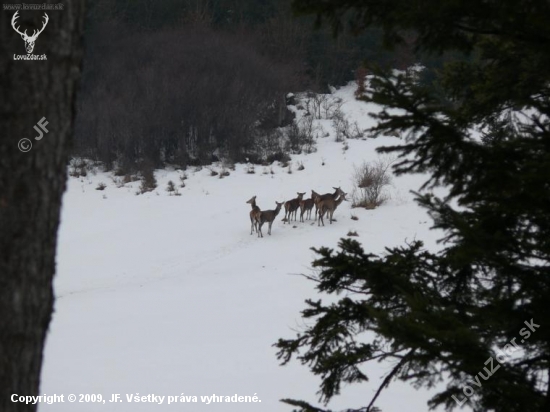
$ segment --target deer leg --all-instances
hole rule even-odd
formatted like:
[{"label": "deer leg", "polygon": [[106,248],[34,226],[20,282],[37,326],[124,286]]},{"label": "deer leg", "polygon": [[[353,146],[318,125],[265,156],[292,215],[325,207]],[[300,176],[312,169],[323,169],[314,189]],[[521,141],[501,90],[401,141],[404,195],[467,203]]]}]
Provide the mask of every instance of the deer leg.
[{"label": "deer leg", "polygon": [[262,230],[261,232],[261,228],[263,224],[264,223],[260,223],[258,226],[258,237],[261,237],[259,236],[263,237]]}]

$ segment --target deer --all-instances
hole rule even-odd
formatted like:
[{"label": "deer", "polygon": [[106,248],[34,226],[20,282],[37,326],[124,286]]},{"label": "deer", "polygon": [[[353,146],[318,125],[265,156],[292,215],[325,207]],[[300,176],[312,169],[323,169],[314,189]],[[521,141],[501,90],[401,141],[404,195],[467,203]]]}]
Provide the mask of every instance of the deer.
[{"label": "deer", "polygon": [[342,201],[346,200],[346,193],[342,192],[339,198],[335,201],[332,197],[322,200],[318,203],[319,209],[318,227],[322,223],[324,227],[324,221],[323,217],[326,212],[329,217],[330,224],[332,224],[334,212],[338,206],[342,203]]},{"label": "deer", "polygon": [[300,201],[300,211],[301,209],[300,220],[302,222],[304,222],[304,217],[303,219],[304,213],[308,212],[307,213],[307,219],[311,219],[311,214],[313,207],[315,203],[315,200],[318,195],[315,191],[312,190],[312,194],[310,199],[304,199]]},{"label": "deer", "polygon": [[250,200],[245,203],[247,203],[251,204],[252,209],[249,214],[251,223],[251,232],[250,234],[252,235],[255,229],[257,233],[258,231],[258,227],[257,220],[256,216],[260,213],[260,209],[256,204],[256,196],[253,196]]},{"label": "deer", "polygon": [[256,218],[258,226],[258,236],[263,238],[263,234],[261,230],[263,224],[267,222],[269,224],[268,229],[268,234],[271,235],[271,230],[273,222],[280,211],[283,204],[283,202],[276,202],[276,209],[274,210],[261,211],[256,214]]},{"label": "deer", "polygon": [[39,30],[33,30],[33,34],[30,36],[27,35],[26,30],[22,33],[19,29],[19,25],[18,27],[15,26],[19,11],[16,11],[11,21],[12,26],[15,31],[21,36],[25,43],[25,47],[28,54],[32,53],[38,36],[39,36],[46,26],[49,20],[47,13],[44,13],[43,17],[45,20],[41,29]]},{"label": "deer", "polygon": [[300,206],[300,203],[302,199],[305,194],[305,192],[297,192],[298,196],[297,198],[288,201],[284,203],[285,209],[285,218],[282,220],[290,224],[292,214],[294,213],[294,220],[296,220],[297,211]]},{"label": "deer", "polygon": [[344,193],[339,186],[338,188],[335,187],[332,188],[335,189],[335,193],[329,193],[321,195],[312,190],[312,198],[316,197],[314,201],[316,209],[315,216],[317,219],[319,211],[319,207],[318,204],[322,201],[330,198],[334,200],[334,201],[338,198],[339,194],[340,196]]}]

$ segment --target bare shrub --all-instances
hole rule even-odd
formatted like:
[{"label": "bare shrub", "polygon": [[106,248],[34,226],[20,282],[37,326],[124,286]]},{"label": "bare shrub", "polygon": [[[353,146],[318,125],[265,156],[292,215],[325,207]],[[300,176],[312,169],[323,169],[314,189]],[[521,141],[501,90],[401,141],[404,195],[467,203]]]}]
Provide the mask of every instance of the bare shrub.
[{"label": "bare shrub", "polygon": [[322,113],[321,109],[326,103],[329,99],[329,96],[324,94],[313,94],[311,97],[313,116],[316,119],[321,119],[322,117]]},{"label": "bare shrub", "polygon": [[96,188],[96,190],[101,190],[101,191],[105,189],[108,186],[105,183],[101,182],[100,182]]},{"label": "bare shrub", "polygon": [[342,142],[347,135],[347,132],[349,128],[349,123],[345,116],[343,112],[339,110],[336,110],[332,117],[332,125],[334,129],[335,133],[335,142]]},{"label": "bare shrub", "polygon": [[88,166],[89,168],[87,161],[81,158],[74,158],[70,160],[69,167],[69,175],[72,177],[86,177],[88,173]]},{"label": "bare shrub", "polygon": [[347,236],[359,236],[357,232],[358,231],[349,231],[347,234]]},{"label": "bare shrub", "polygon": [[188,177],[186,173],[184,172],[185,173],[181,174],[179,178],[180,178],[180,187],[185,187],[185,181]]},{"label": "bare shrub", "polygon": [[322,102],[322,107],[324,111],[324,115],[325,119],[331,119],[335,112],[337,111],[341,111],[341,108],[343,104],[343,100],[340,98],[335,97],[337,98],[329,97],[331,98],[328,98]]},{"label": "bare shrub", "polygon": [[155,177],[153,168],[148,165],[143,167],[141,182],[139,193],[141,194],[152,191],[157,187],[157,182]]},{"label": "bare shrub", "polygon": [[168,192],[170,196],[173,195],[178,196],[180,195],[178,189],[175,185],[173,181],[170,180],[167,185],[166,191]]},{"label": "bare shrub", "polygon": [[389,169],[392,162],[388,159],[379,159],[371,163],[364,162],[361,166],[356,167],[352,178],[354,186],[352,194],[352,207],[362,207],[368,209],[373,209],[385,203],[389,198],[385,190],[386,186],[391,185],[391,177]]},{"label": "bare shrub", "polygon": [[294,121],[287,129],[287,136],[288,140],[287,151],[294,154],[299,154],[303,151],[309,154],[315,151],[315,141],[314,137],[317,130],[313,116],[308,115],[301,118],[299,122]]}]

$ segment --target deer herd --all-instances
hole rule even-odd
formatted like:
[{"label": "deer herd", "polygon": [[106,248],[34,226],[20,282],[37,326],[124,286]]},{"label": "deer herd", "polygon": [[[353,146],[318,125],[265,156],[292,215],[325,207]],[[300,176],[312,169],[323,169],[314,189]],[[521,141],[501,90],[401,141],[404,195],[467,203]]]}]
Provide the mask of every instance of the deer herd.
[{"label": "deer herd", "polygon": [[282,221],[290,224],[293,216],[296,222],[298,209],[300,209],[300,221],[304,223],[304,213],[306,218],[310,218],[314,206],[315,208],[315,218],[318,222],[318,226],[324,225],[324,216],[327,215],[331,224],[332,224],[334,212],[341,202],[346,200],[346,194],[338,186],[333,193],[329,193],[321,195],[313,190],[311,192],[311,198],[307,199],[302,199],[306,192],[297,192],[297,197],[285,202],[275,202],[277,207],[273,210],[267,210],[263,211],[256,205],[256,195],[246,202],[251,205],[250,217],[251,227],[251,236],[255,230],[259,237],[263,237],[262,229],[263,223],[268,223],[268,234],[271,235],[271,229],[273,222],[281,210],[284,204],[285,216]]}]

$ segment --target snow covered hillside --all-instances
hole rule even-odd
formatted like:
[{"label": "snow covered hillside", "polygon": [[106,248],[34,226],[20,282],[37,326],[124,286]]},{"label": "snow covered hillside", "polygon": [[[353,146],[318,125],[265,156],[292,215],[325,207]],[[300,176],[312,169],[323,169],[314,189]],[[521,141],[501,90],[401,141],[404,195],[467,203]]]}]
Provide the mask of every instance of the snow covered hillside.
[{"label": "snow covered hillside", "polygon": [[[374,148],[399,142],[395,137],[347,141],[348,151],[336,141],[330,120],[316,121],[330,136],[316,139],[317,152],[292,158],[292,173],[274,163],[272,169],[255,166],[255,174],[247,174],[247,165],[239,165],[225,178],[212,177],[209,170],[189,168],[181,196],[170,196],[165,189],[170,179],[179,186],[181,171],[156,171],[158,187],[153,191],[136,197],[139,181],[117,187],[108,173],[89,174],[83,178],[70,178],[64,199],[58,249],[55,311],[47,341],[41,388],[43,394],[65,394],[65,403],[40,404],[39,412],[130,411],[291,411],[289,406],[278,402],[282,398],[297,398],[316,403],[318,379],[296,361],[285,367],[279,366],[272,344],[280,337],[291,338],[302,323],[299,313],[306,298],[317,298],[313,283],[297,274],[309,272],[314,253],[309,248],[323,246],[336,247],[338,240],[354,230],[366,250],[377,253],[415,238],[424,240],[428,248],[434,248],[439,234],[429,229],[431,220],[414,202],[410,190],[417,190],[426,176],[395,177],[389,190],[392,199],[375,210],[351,209],[349,201],[341,204],[335,214],[336,222],[319,228],[313,220],[283,224],[284,209],[276,218],[270,237],[264,225],[264,239],[250,234],[248,199],[255,195],[262,210],[275,209],[275,202],[295,198],[297,192],[332,192],[333,185],[351,193],[354,166],[378,158]],[[429,394],[397,383],[382,395],[378,404],[386,412],[425,411]],[[367,372],[372,379],[368,384],[348,387],[328,406],[334,409],[367,405],[389,365],[379,364]],[[373,124],[366,113],[377,109],[353,98],[354,85],[339,89],[335,95],[343,99],[342,111],[364,129]],[[257,396],[261,403],[212,402],[200,398],[215,395]],[[164,396],[162,403],[128,402],[127,395]],[[104,402],[79,402],[79,394],[101,394]],[[69,394],[78,395],[75,404],[66,401]],[[121,395],[118,403],[109,402],[113,394]],[[104,191],[95,190],[100,182],[108,185]],[[195,395],[197,403],[181,405],[180,400],[192,401]],[[179,402],[168,404],[168,396],[176,397]],[[297,170],[300,161],[305,169]]]}]

